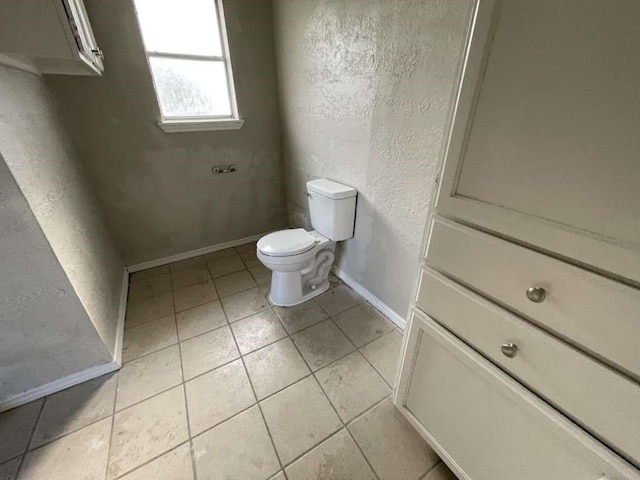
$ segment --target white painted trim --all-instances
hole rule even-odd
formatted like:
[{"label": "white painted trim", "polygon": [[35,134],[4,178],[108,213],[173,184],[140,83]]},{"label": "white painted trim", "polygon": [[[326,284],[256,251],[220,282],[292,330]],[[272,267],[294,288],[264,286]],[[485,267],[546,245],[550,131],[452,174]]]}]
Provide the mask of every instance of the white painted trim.
[{"label": "white painted trim", "polygon": [[198,119],[194,120],[163,120],[158,122],[157,125],[166,133],[179,133],[184,132],[207,131],[238,130],[243,126],[245,121],[242,119]]},{"label": "white painted trim", "polygon": [[14,395],[4,399],[0,399],[0,412],[14,408],[32,401],[74,386],[112,372],[116,371],[120,368],[118,364],[115,360],[106,364],[94,366],[54,381],[34,388],[25,392]]},{"label": "white painted trim", "polygon": [[269,232],[243,238],[190,251],[175,255],[133,265],[126,267],[127,272],[132,273],[151,268],[168,264],[225,249],[239,246],[256,241],[265,235]]},{"label": "white painted trim", "polygon": [[404,330],[406,325],[406,319],[403,318],[363,286],[342,270],[335,266],[331,269],[340,279],[357,293],[364,298],[381,313],[399,327]]},{"label": "white painted trim", "polygon": [[114,351],[114,360],[120,368],[122,364],[122,354],[124,334],[124,328],[126,313],[129,282],[129,273],[125,267],[123,274],[123,278],[118,315],[118,322],[116,332]]}]

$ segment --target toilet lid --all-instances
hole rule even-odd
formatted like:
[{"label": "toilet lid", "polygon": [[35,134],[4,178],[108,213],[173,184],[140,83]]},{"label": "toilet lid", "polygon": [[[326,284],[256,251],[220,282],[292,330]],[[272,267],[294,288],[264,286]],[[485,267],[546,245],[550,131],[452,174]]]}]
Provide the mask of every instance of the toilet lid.
[{"label": "toilet lid", "polygon": [[258,241],[257,246],[258,250],[265,255],[272,256],[289,256],[299,254],[309,250],[315,245],[315,237],[308,232],[301,228],[278,231],[267,235],[263,237]]}]

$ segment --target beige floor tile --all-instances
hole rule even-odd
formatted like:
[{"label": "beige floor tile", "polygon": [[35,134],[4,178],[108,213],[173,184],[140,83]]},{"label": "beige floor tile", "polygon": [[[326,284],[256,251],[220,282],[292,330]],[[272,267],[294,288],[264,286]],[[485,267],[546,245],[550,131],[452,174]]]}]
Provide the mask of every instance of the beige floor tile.
[{"label": "beige floor tile", "polygon": [[162,294],[137,301],[128,302],[126,314],[125,329],[129,329],[160,318],[165,317],[174,313],[173,292],[167,292]]},{"label": "beige floor tile", "polygon": [[286,332],[276,315],[269,309],[250,316],[231,324],[231,327],[239,347],[240,351],[243,355],[288,336]]},{"label": "beige floor tile", "polygon": [[79,430],[42,447],[31,451],[27,454],[20,472],[20,480],[103,480],[107,461],[112,418],[109,417]]},{"label": "beige floor tile", "polygon": [[456,476],[452,473],[450,469],[441,461],[426,474],[421,480],[457,480]]},{"label": "beige floor tile", "polygon": [[117,379],[117,374],[110,374],[80,384],[47,397],[30,444],[31,449],[47,443],[68,433],[72,432],[111,415],[114,407]]},{"label": "beige floor tile", "polygon": [[250,273],[258,284],[266,283],[271,281],[272,271],[263,265],[260,264],[253,267],[249,268]]},{"label": "beige floor tile", "polygon": [[181,383],[182,377],[180,354],[178,346],[174,346],[158,351],[124,364],[119,373],[119,379],[116,410],[121,410],[161,392],[169,389]]},{"label": "beige floor tile", "polygon": [[241,360],[236,360],[185,383],[190,428],[192,437],[214,426],[256,403],[256,400]]},{"label": "beige floor tile", "polygon": [[372,341],[389,332],[395,328],[393,324],[369,304],[363,303],[334,316],[333,319],[338,326],[357,347],[361,346]]},{"label": "beige floor tile", "polygon": [[21,461],[22,457],[18,457],[18,458],[11,460],[0,465],[0,480],[15,480],[17,476],[17,472],[19,468]]},{"label": "beige floor tile", "polygon": [[237,255],[218,258],[208,262],[208,267],[211,275],[214,279],[235,272],[240,271],[246,268],[239,255]]},{"label": "beige floor tile", "polygon": [[216,278],[214,282],[217,290],[220,297],[225,297],[240,292],[256,287],[257,285],[253,278],[248,271],[244,270],[239,272],[233,273],[222,277]]},{"label": "beige floor tile", "polygon": [[402,342],[402,335],[397,329],[361,348],[360,350],[365,357],[369,360],[374,367],[383,377],[389,385],[395,386],[396,378],[396,372],[399,359]]},{"label": "beige floor tile", "polygon": [[176,272],[180,270],[192,268],[204,265],[206,265],[207,261],[205,256],[198,256],[190,258],[181,261],[175,262],[169,265],[170,269],[172,273]]},{"label": "beige floor tile", "polygon": [[296,382],[311,373],[290,339],[286,338],[250,354],[244,358],[247,369],[258,399],[262,399]]},{"label": "beige floor tile", "polygon": [[269,304],[264,296],[257,287],[249,290],[226,297],[221,300],[229,322],[232,322],[259,312],[269,307]]},{"label": "beige floor tile", "polygon": [[114,418],[108,474],[108,478],[112,479],[124,474],[175,447],[188,439],[188,432],[186,408],[182,385],[117,413]]},{"label": "beige floor tile", "polygon": [[122,356],[123,362],[127,362],[146,354],[156,351],[174,344],[178,341],[174,315],[168,316],[125,331]]},{"label": "beige floor tile", "polygon": [[438,456],[430,449],[426,443],[395,407],[390,398],[357,419],[348,427],[360,447],[381,480],[399,480],[419,478],[431,469],[439,460]]},{"label": "beige floor tile", "polygon": [[193,448],[197,475],[199,479],[234,480],[266,480],[279,470],[280,466],[258,407],[254,407],[193,439]]},{"label": "beige floor tile", "polygon": [[220,250],[204,255],[204,259],[208,262],[217,260],[222,258],[233,257],[237,255],[236,248],[227,248],[229,249]]},{"label": "beige floor tile", "polygon": [[356,351],[316,372],[317,379],[344,422],[349,421],[375,404],[390,394],[391,390],[380,376],[363,357],[360,353]]},{"label": "beige floor tile", "polygon": [[321,307],[313,300],[310,300],[301,304],[291,307],[274,307],[274,310],[281,320],[290,335],[317,323],[327,318],[327,315]]},{"label": "beige floor tile", "polygon": [[229,327],[222,327],[215,330],[190,339],[182,343],[181,348],[183,371],[184,379],[188,380],[215,368],[239,357],[238,351]]},{"label": "beige floor tile", "polygon": [[155,267],[140,271],[132,273],[130,276],[130,282],[134,283],[140,280],[140,279],[144,279],[164,274],[170,273],[169,265],[160,265],[162,266]]},{"label": "beige floor tile", "polygon": [[43,400],[41,399],[13,409],[0,414],[0,464],[25,452],[42,406]]},{"label": "beige floor tile", "polygon": [[188,268],[182,268],[171,272],[172,286],[174,290],[196,284],[205,282],[211,279],[208,268],[205,263],[200,265],[196,265]]},{"label": "beige floor tile", "polygon": [[239,254],[244,263],[247,268],[255,267],[256,266],[261,265],[261,263],[257,256],[255,249],[247,252],[239,252]]},{"label": "beige floor tile", "polygon": [[194,479],[193,470],[189,443],[186,443],[168,452],[147,464],[120,478],[120,480],[190,480]]},{"label": "beige floor tile", "polygon": [[171,291],[171,276],[168,274],[161,274],[159,275],[141,279],[130,284],[128,297],[129,301],[135,301],[159,295],[160,294]]},{"label": "beige floor tile", "polygon": [[363,302],[363,299],[350,288],[343,284],[342,284],[322,294],[315,298],[318,304],[331,316],[335,315],[341,312],[357,305]]},{"label": "beige floor tile", "polygon": [[282,463],[286,465],[305,452],[342,427],[342,423],[321,390],[314,378],[310,376],[261,402],[263,413]]},{"label": "beige floor tile", "polygon": [[286,480],[286,479],[283,472],[281,471],[274,476],[269,479],[270,480]]},{"label": "beige floor tile", "polygon": [[212,330],[227,324],[226,317],[222,308],[220,301],[215,301],[180,312],[176,316],[179,340],[182,341]]},{"label": "beige floor tile", "polygon": [[291,337],[294,342],[309,365],[314,371],[332,362],[354,350],[355,348],[347,338],[331,320],[326,320],[295,334]]},{"label": "beige floor tile", "polygon": [[216,292],[212,281],[208,281],[203,283],[193,285],[178,289],[174,291],[175,312],[179,312],[207,303],[217,300],[218,296]]},{"label": "beige floor tile", "polygon": [[338,479],[361,480],[376,480],[375,475],[355,443],[347,431],[343,429],[316,447],[285,469],[289,480],[329,480]]}]

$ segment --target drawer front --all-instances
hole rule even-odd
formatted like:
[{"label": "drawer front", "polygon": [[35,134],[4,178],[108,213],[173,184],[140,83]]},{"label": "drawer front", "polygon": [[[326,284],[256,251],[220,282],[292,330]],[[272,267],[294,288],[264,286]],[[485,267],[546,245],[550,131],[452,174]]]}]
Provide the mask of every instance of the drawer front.
[{"label": "drawer front", "polygon": [[411,377],[404,406],[434,446],[461,476],[475,480],[535,480],[546,479],[581,480],[639,480],[640,472],[543,402],[431,320],[414,313],[410,335],[418,334]]},{"label": "drawer front", "polygon": [[[422,273],[419,290],[418,306],[436,320],[537,393],[585,428],[600,438],[636,464],[640,466],[640,444],[638,430],[640,426],[640,384],[618,373],[563,342],[434,271],[428,270]],[[501,352],[501,346],[512,343],[518,347],[512,359]]]},{"label": "drawer front", "polygon": [[[628,286],[556,259],[473,229],[442,219],[434,219],[427,254],[427,263],[435,269],[441,271],[526,317],[547,329],[625,371],[640,380],[640,290]],[[539,304],[527,298],[527,290],[532,287],[544,288],[547,297]]]}]

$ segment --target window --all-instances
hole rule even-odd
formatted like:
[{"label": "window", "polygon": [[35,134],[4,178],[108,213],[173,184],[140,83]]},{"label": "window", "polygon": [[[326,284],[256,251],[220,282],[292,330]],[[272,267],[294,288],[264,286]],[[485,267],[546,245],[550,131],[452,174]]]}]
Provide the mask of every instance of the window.
[{"label": "window", "polygon": [[240,128],[243,122],[238,116],[221,0],[134,0],[150,69],[162,117],[159,126],[167,132]]}]

